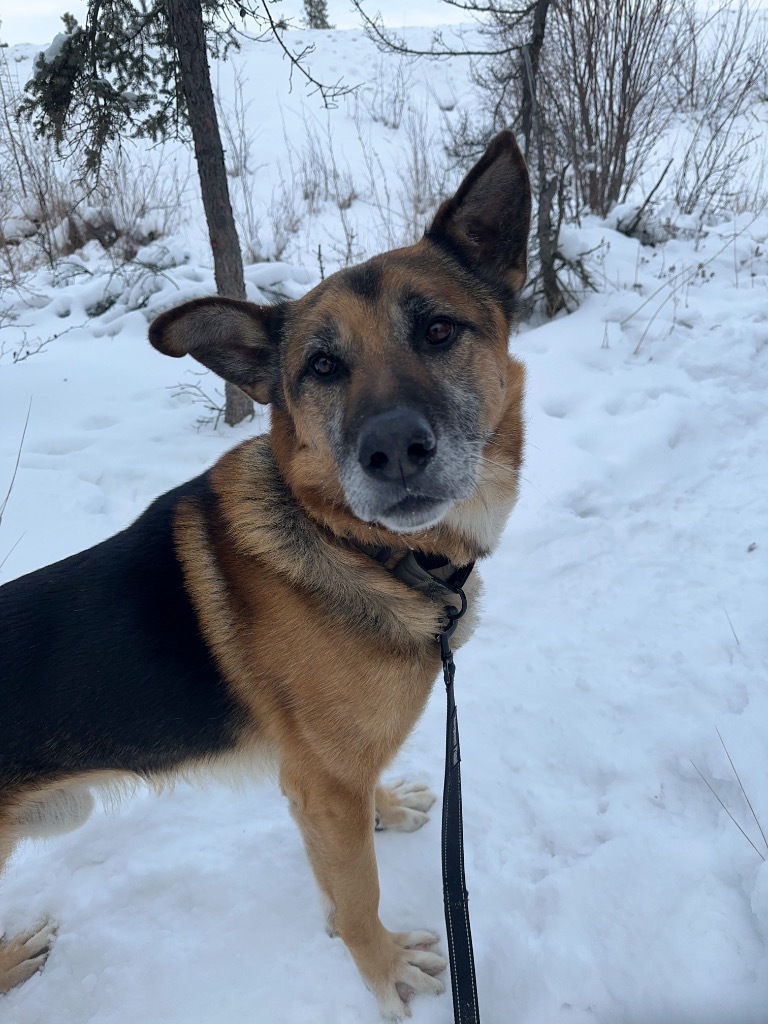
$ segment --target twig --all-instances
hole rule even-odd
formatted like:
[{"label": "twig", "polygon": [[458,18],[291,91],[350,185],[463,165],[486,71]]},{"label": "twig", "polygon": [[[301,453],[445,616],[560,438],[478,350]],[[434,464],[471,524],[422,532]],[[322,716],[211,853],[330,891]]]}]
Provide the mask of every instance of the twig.
[{"label": "twig", "polygon": [[722,606],[724,613],[732,632],[738,646],[740,646],[740,641],[734,627],[726,608]]},{"label": "twig", "polygon": [[718,728],[716,731],[730,764],[751,813],[760,833],[767,850],[768,850],[768,841],[758,818],[750,801],[740,777],[729,752]]},{"label": "twig", "polygon": [[1,524],[6,507],[13,489],[20,462],[21,455],[26,433],[30,417],[31,409],[32,399],[30,398],[24,426],[18,448],[13,472],[7,492],[3,501],[0,505],[0,524]]},{"label": "twig", "polygon": [[248,7],[243,2],[243,8],[254,17],[260,17],[266,19],[273,36],[282,50],[284,55],[290,63],[289,83],[292,83],[293,70],[298,70],[310,85],[314,86],[314,91],[319,92],[326,108],[332,107],[339,98],[354,91],[355,87],[343,85],[343,78],[339,78],[334,84],[330,85],[321,82],[313,76],[309,69],[305,66],[304,62],[314,51],[315,47],[311,45],[307,46],[300,52],[294,52],[286,44],[283,38],[280,23],[275,21],[269,8],[268,0],[260,0],[260,6],[263,12],[258,16],[255,4]]},{"label": "twig", "polygon": [[5,563],[10,556],[23,538],[25,534],[22,533],[7,552],[0,563],[0,569],[1,571]]},{"label": "twig", "polygon": [[428,49],[417,49],[408,45],[404,39],[385,29],[380,14],[373,18],[363,9],[362,0],[352,0],[352,6],[360,16],[367,34],[381,50],[392,52],[407,56],[423,56],[432,58],[451,57],[486,57],[503,56],[520,49],[519,45],[507,46],[497,49],[484,49],[458,48],[437,45],[439,34],[435,33],[432,47]]},{"label": "twig", "polygon": [[736,820],[719,795],[705,777],[694,762],[690,762],[702,780],[712,793],[731,820],[761,859],[764,863],[766,858]]},{"label": "twig", "polygon": [[[211,422],[215,431],[225,410],[224,401],[218,401],[206,392],[199,383],[181,382],[168,388],[174,398],[182,396],[190,397],[193,403],[203,405],[212,415],[208,417],[199,417],[196,424],[198,428]],[[203,373],[196,376],[205,376]]]},{"label": "twig", "polygon": [[639,224],[643,213],[649,204],[653,196],[661,185],[666,175],[673,164],[673,159],[671,158],[665,168],[654,187],[653,187],[628,226],[618,225],[619,230],[628,236],[632,236]]},{"label": "twig", "polygon": [[[738,235],[730,237],[709,259],[697,265],[695,270],[691,271],[689,267],[684,268],[670,279],[661,285],[631,313],[620,322],[621,327],[625,326],[648,304],[663,290],[677,284],[681,278],[687,278],[686,283],[694,279],[701,270],[708,266],[732,244],[735,238],[746,232],[762,214],[761,210],[739,231]],[[660,311],[673,295],[673,290],[661,303],[651,318],[635,348],[633,354],[637,355],[647,334]]]}]

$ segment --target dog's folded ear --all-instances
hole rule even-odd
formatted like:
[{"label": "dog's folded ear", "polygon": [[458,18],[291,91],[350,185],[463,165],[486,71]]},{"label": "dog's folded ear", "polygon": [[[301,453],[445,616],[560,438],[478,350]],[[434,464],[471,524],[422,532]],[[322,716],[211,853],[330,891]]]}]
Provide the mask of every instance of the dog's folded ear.
[{"label": "dog's folded ear", "polygon": [[527,271],[527,248],[531,211],[530,185],[526,165],[512,131],[502,131],[492,140],[483,156],[467,175],[454,195],[440,206],[426,234],[428,239],[458,251],[457,255],[474,269],[499,280],[514,292],[518,292],[525,282]]},{"label": "dog's folded ear", "polygon": [[278,346],[275,316],[278,307],[259,306],[253,303],[220,297],[195,299],[161,314],[149,326],[149,340],[154,347],[166,355],[178,357],[188,354],[225,379],[234,384],[256,401],[265,404],[269,403],[271,390],[277,378]]}]

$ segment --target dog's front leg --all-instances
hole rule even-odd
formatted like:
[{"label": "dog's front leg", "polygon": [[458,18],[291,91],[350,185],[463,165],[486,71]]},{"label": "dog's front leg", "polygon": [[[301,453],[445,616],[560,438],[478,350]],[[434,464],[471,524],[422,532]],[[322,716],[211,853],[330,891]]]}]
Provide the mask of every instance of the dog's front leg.
[{"label": "dog's front leg", "polygon": [[445,959],[430,950],[439,937],[428,931],[391,932],[384,928],[378,916],[379,886],[373,839],[374,785],[359,789],[343,785],[333,779],[314,774],[310,782],[281,779],[283,788],[291,803],[292,812],[302,832],[311,864],[325,901],[330,933],[340,935],[348,948],[365,982],[377,998],[382,1015],[388,1021],[398,1021],[411,1014],[406,1001],[412,993],[439,994],[445,987],[437,976],[446,966]]}]

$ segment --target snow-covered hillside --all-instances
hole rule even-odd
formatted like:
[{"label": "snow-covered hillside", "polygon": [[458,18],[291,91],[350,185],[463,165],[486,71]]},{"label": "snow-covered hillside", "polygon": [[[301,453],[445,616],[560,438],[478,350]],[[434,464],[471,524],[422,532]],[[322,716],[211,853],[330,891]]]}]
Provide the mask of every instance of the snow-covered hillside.
[{"label": "snow-covered hillside", "polygon": [[[768,1023],[768,846],[745,798],[768,836],[768,243],[768,214],[746,210],[676,234],[662,246],[647,248],[596,219],[568,229],[563,244],[590,257],[598,288],[574,314],[518,333],[511,346],[527,366],[527,455],[522,494],[498,552],[481,570],[487,586],[482,626],[456,660],[462,736],[467,869],[481,1006],[487,1024],[760,1024]],[[59,926],[45,972],[0,1000],[1,1024],[230,1024],[364,1024],[378,1015],[342,943],[329,941],[302,845],[277,787],[267,780],[237,793],[214,784],[100,809],[78,833],[19,850],[1,884],[0,931],[14,932],[49,914]],[[0,320],[0,500],[12,485],[0,528],[0,583],[96,542],[130,522],[155,495],[196,474],[244,436],[267,429],[267,413],[234,431],[212,423],[198,387],[216,399],[217,380],[155,353],[145,341],[148,319],[178,301],[214,290],[201,210],[185,156],[170,148],[140,157],[175,175],[183,197],[173,232],[141,249],[134,263],[117,271],[95,240],[55,269],[31,270],[19,291],[3,293],[16,321]],[[251,297],[297,296],[340,264],[409,239],[419,226],[412,175],[424,139],[442,175],[441,124],[473,101],[467,67],[456,61],[411,64],[381,57],[358,29],[313,34],[316,73],[365,85],[329,113],[288,85],[288,71],[274,46],[254,43],[217,71],[222,105],[233,111],[240,102],[251,145],[232,190],[246,177],[257,185],[246,246],[272,260],[245,268]],[[383,921],[393,927],[442,927],[438,814],[419,833],[377,835]],[[441,786],[443,749],[443,693],[439,689],[392,772]],[[418,1024],[443,1024],[452,1017],[449,995],[412,1004]],[[21,81],[28,75],[34,47],[15,47],[7,53]],[[410,29],[413,43],[428,42],[429,30]]]}]

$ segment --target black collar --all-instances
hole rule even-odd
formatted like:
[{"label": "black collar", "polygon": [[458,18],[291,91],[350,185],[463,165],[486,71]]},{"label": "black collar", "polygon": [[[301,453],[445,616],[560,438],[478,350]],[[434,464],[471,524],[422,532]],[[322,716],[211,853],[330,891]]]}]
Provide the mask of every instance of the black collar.
[{"label": "black collar", "polygon": [[392,547],[377,547],[355,543],[356,548],[388,569],[395,577],[408,586],[433,600],[446,604],[457,604],[452,598],[458,597],[474,566],[474,562],[461,566],[456,566],[445,556],[432,555],[416,550],[409,550],[403,557]]}]

